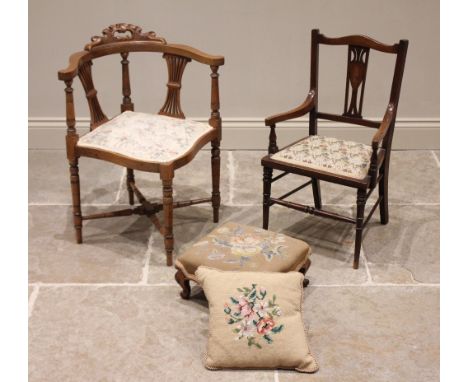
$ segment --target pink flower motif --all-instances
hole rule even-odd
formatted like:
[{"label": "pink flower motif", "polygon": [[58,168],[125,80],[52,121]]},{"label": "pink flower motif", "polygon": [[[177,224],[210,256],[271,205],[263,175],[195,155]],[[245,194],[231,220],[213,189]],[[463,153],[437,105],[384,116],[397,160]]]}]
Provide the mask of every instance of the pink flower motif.
[{"label": "pink flower motif", "polygon": [[257,324],[257,332],[262,335],[267,334],[275,326],[275,322],[272,319],[268,318],[262,318]]},{"label": "pink flower motif", "polygon": [[244,297],[240,297],[238,301],[239,301],[238,305],[236,307],[237,310],[243,318],[247,318],[251,317],[254,313],[251,306],[249,301]]},{"label": "pink flower motif", "polygon": [[264,317],[268,312],[268,306],[267,302],[263,301],[260,301],[255,304],[253,309],[260,317]]},{"label": "pink flower motif", "polygon": [[256,333],[256,328],[252,321],[245,321],[238,325],[237,328],[239,330],[237,339],[241,339],[243,337],[254,337]]}]

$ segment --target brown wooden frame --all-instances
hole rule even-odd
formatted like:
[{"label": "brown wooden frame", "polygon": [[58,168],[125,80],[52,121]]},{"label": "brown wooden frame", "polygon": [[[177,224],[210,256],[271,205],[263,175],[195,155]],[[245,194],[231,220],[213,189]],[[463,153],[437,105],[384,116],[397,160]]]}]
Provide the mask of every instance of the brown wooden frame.
[{"label": "brown wooden frame", "polygon": [[[353,268],[358,269],[363,230],[377,207],[380,206],[380,219],[382,224],[387,224],[389,220],[388,203],[388,176],[392,141],[408,45],[408,39],[392,45],[387,45],[365,36],[355,35],[336,38],[330,38],[320,34],[318,29],[313,29],[312,33],[311,56],[311,73],[310,90],[304,102],[295,109],[266,118],[265,123],[270,129],[268,155],[262,158],[261,163],[263,167],[263,228],[268,230],[270,206],[277,204],[310,214],[339,220],[355,224],[356,233]],[[317,134],[317,119],[323,119],[369,127],[377,129],[371,143],[372,147],[371,163],[367,176],[361,180],[329,173],[302,166],[289,164],[270,158],[278,149],[275,128],[277,123],[302,116],[309,113],[309,136]],[[318,65],[320,44],[329,45],[348,45],[348,67],[347,72],[344,111],[342,115],[318,112]],[[384,117],[380,122],[364,119],[361,114],[369,54],[371,50],[397,55],[389,101]],[[327,181],[357,189],[357,209],[356,218],[341,215],[322,209],[320,185],[319,180]],[[271,184],[289,173],[307,176],[310,180],[291,191],[277,198],[271,197]],[[314,207],[284,200],[289,196],[312,184]],[[364,220],[365,205],[367,200],[378,184],[379,197]],[[283,171],[280,175],[273,177],[273,169]]]},{"label": "brown wooden frame", "polygon": [[[190,278],[185,275],[182,269],[179,268],[176,263],[175,267],[177,270],[174,277],[176,281],[182,289],[180,293],[181,298],[189,300],[191,296],[191,289],[190,282],[195,280],[194,276]],[[301,267],[298,271],[305,276],[311,264],[310,258],[306,262]],[[307,287],[309,284],[309,279],[305,278],[303,280],[303,287]]]},{"label": "brown wooden frame", "polygon": [[[65,82],[67,132],[66,137],[67,156],[70,168],[74,225],[77,243],[82,243],[82,221],[86,220],[135,214],[146,215],[163,235],[168,265],[172,265],[174,244],[173,229],[173,209],[206,202],[212,202],[214,223],[219,221],[220,193],[219,189],[220,175],[220,147],[222,123],[220,113],[218,70],[224,63],[224,57],[211,55],[185,45],[167,43],[165,39],[152,32],[143,33],[141,27],[120,22],[104,29],[101,36],[94,36],[84,50],[71,55],[68,67],[58,72],[58,79]],[[214,130],[199,139],[187,154],[169,163],[149,163],[92,148],[77,147],[79,138],[75,126],[75,113],[72,84],[77,75],[80,79],[87,97],[91,118],[90,130],[95,129],[108,120],[101,108],[93,82],[91,67],[94,59],[113,54],[120,54],[122,69],[122,89],[123,99],[120,111],[134,110],[131,95],[128,57],[130,52],[155,52],[162,53],[168,65],[169,80],[166,101],[158,114],[179,118],[185,118],[180,105],[181,78],[186,64],[192,60],[211,66],[211,115],[209,121]],[[141,204],[132,208],[83,216],[81,210],[78,161],[81,156],[94,158],[114,163],[127,168],[127,187],[130,205],[134,205],[134,195]],[[172,186],[175,170],[189,163],[201,148],[211,141],[212,196],[208,198],[174,202]],[[162,203],[149,203],[135,185],[134,170],[159,173],[163,186],[163,194]],[[156,215],[162,209],[165,222],[161,225]]]}]

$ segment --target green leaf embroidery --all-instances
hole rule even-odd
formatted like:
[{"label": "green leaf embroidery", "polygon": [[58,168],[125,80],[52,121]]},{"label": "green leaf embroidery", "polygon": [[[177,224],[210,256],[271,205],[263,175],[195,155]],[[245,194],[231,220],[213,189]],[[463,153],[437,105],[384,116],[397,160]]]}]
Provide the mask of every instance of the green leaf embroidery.
[{"label": "green leaf embroidery", "polygon": [[277,333],[281,332],[284,327],[284,325],[282,324],[277,327],[272,328],[272,330],[271,331],[276,334]]}]

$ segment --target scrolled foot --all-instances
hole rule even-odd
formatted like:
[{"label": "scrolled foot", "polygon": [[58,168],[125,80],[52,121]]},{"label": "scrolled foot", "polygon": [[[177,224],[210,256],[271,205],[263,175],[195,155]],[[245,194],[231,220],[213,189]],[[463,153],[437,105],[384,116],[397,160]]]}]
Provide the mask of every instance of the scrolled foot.
[{"label": "scrolled foot", "polygon": [[182,290],[180,293],[181,298],[186,300],[190,299],[191,291],[190,283],[189,279],[187,279],[181,270],[177,270],[175,277],[176,282],[181,286]]}]

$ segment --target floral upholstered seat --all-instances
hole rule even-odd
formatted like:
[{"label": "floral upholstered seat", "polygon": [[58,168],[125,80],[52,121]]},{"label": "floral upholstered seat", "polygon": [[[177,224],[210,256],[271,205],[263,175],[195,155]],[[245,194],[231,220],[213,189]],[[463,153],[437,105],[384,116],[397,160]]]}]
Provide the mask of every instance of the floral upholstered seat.
[{"label": "floral upholstered seat", "polygon": [[335,138],[316,135],[312,135],[274,154],[271,158],[279,161],[298,165],[322,171],[357,179],[363,179],[367,174],[369,169],[372,152],[372,148],[368,145],[351,141],[340,140]]},{"label": "floral upholstered seat", "polygon": [[[175,266],[179,271],[175,278],[184,289],[184,281],[192,280],[196,282],[195,273],[199,266],[203,266],[228,271],[254,271],[279,272],[300,271],[305,273],[309,265],[310,248],[308,244],[300,240],[292,238],[286,235],[265,230],[260,228],[229,222],[214,230],[187,249],[175,262]],[[181,296],[187,298],[187,294]]]},{"label": "floral upholstered seat", "polygon": [[160,115],[126,111],[80,138],[78,142],[78,147],[92,148],[117,154],[140,161],[155,163],[163,163],[170,162],[186,154],[202,136],[208,133],[213,129],[210,125],[187,119],[181,119]]}]

